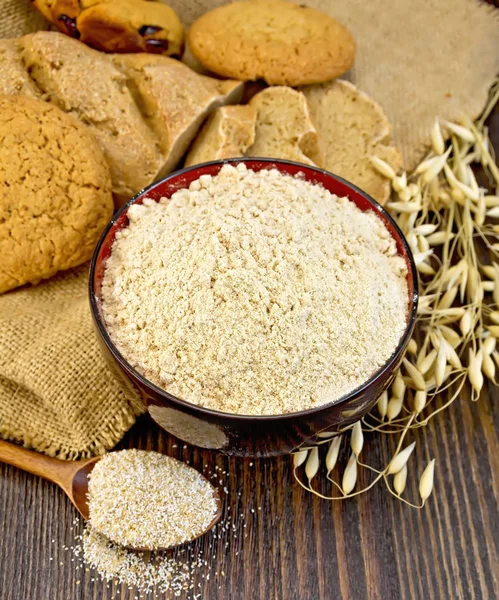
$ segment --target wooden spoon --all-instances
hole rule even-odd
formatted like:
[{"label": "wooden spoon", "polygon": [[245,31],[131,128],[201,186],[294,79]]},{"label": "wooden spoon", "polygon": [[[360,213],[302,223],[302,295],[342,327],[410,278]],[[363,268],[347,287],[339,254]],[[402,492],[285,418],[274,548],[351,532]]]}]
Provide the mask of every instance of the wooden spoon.
[{"label": "wooden spoon", "polygon": [[[39,453],[27,450],[19,446],[0,440],[0,461],[41,477],[56,484],[63,489],[73,504],[85,520],[89,520],[89,511],[87,495],[88,491],[88,477],[97,461],[102,457],[96,457],[84,460],[74,461],[66,461],[55,459]],[[217,500],[217,512],[211,523],[198,535],[187,541],[191,541],[203,535],[209,530],[220,520],[222,512],[222,503],[217,489],[212,486]],[[137,550],[144,550],[144,548],[130,548]],[[156,548],[162,550],[167,548]]]}]

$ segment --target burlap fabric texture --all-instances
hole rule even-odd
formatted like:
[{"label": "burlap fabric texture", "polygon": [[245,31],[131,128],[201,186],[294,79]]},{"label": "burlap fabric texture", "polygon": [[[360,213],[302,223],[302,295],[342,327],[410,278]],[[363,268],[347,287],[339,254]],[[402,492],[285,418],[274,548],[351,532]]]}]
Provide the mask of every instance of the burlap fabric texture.
[{"label": "burlap fabric texture", "polygon": [[100,454],[115,445],[134,422],[136,416],[143,410],[139,399],[132,388],[126,389],[119,385],[103,359],[90,315],[88,296],[88,264],[55,277],[35,287],[26,287],[0,296],[0,435],[53,456],[69,459]]},{"label": "burlap fabric texture", "polygon": [[[102,359],[91,320],[87,295],[87,265],[32,288],[25,288],[0,296],[0,435],[51,455],[70,459],[102,453],[117,443],[143,409],[134,391],[120,387]],[[328,13],[348,26],[354,34],[358,47],[355,66],[347,77],[381,104],[392,122],[395,141],[402,150],[407,168],[412,167],[425,151],[430,129],[436,116],[452,120],[465,113],[474,118],[479,114],[485,103],[489,86],[499,70],[499,10],[475,0],[348,0],[307,0],[307,4]],[[29,0],[0,0],[0,37],[17,37],[49,26],[31,6]],[[222,4],[223,0],[172,0],[168,3],[176,10],[186,25],[210,8]]]}]

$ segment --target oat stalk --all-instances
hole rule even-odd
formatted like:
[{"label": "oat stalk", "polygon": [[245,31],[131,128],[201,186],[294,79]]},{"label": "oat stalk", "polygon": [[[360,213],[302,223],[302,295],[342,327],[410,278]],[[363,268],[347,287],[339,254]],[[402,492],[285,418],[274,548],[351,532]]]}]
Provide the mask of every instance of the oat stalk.
[{"label": "oat stalk", "polygon": [[[471,401],[477,401],[486,379],[494,384],[499,358],[496,344],[499,334],[499,174],[485,122],[499,98],[499,79],[491,89],[489,101],[482,115],[475,123],[466,117],[457,123],[436,120],[430,133],[431,149],[412,174],[394,172],[391,166],[378,158],[372,158],[372,166],[392,183],[392,197],[387,206],[402,230],[413,252],[419,276],[420,297],[415,335],[389,390],[385,391],[372,411],[359,423],[345,427],[340,433],[325,431],[318,434],[316,442],[294,454],[294,475],[301,486],[322,498],[334,500],[349,498],[366,492],[381,480],[395,497],[415,508],[422,508],[433,490],[435,459],[431,459],[419,477],[419,500],[416,504],[403,497],[415,443],[408,444],[404,440],[410,432],[423,428],[440,413],[452,406],[466,384],[471,388]],[[359,455],[364,444],[364,432],[398,437],[395,451],[384,469],[360,462]],[[471,164],[480,165],[488,180],[487,189],[478,185]],[[372,480],[361,489],[357,489],[360,468],[375,474]],[[336,493],[328,494],[318,490],[323,484],[332,486]],[[441,132],[446,130],[451,138],[446,145]],[[481,257],[488,252],[490,260],[482,264]],[[436,407],[436,399],[445,395],[445,401]]]}]

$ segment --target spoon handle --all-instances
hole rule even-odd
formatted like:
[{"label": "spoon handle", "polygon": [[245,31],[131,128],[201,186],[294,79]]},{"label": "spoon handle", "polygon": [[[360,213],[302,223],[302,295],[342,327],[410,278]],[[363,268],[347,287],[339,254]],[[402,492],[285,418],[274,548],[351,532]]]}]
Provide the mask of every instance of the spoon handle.
[{"label": "spoon handle", "polygon": [[48,480],[63,486],[67,483],[69,475],[74,469],[70,462],[63,461],[35,452],[28,450],[0,439],[0,461],[16,467],[35,475],[42,477]]}]

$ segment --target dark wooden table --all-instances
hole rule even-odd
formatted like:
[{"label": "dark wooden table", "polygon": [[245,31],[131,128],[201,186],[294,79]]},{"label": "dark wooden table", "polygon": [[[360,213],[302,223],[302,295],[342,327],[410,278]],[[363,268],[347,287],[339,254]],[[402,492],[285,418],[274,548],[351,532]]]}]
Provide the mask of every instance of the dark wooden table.
[{"label": "dark wooden table", "polygon": [[[289,458],[241,460],[198,451],[169,439],[145,417],[131,431],[123,445],[162,451],[213,471],[215,463],[229,474],[221,477],[227,485],[226,514],[230,514],[238,532],[224,532],[218,540],[209,534],[197,542],[196,547],[204,549],[209,565],[195,577],[203,600],[318,600],[409,599],[491,599],[499,597],[499,519],[496,480],[499,469],[499,414],[497,408],[497,389],[489,388],[474,405],[465,394],[453,407],[416,434],[417,448],[411,462],[420,472],[430,457],[437,457],[435,492],[422,511],[413,510],[395,499],[381,486],[355,500],[332,503],[305,493],[293,479]],[[111,588],[74,562],[71,547],[82,524],[72,525],[77,513],[61,491],[44,481],[2,464],[0,474],[0,600],[82,600],[135,599],[136,593],[112,584]],[[381,466],[389,457],[386,442],[377,436],[367,437],[364,451],[371,461]],[[417,478],[407,484],[412,495],[417,498]],[[202,577],[210,572],[209,581]]]},{"label": "dark wooden table", "polygon": [[[228,490],[224,516],[231,515],[236,531],[229,527],[215,538],[211,532],[195,543],[194,552],[203,551],[209,565],[196,573],[195,585],[201,600],[360,600],[499,599],[499,510],[498,506],[499,444],[498,388],[488,385],[477,403],[471,403],[467,389],[453,406],[411,437],[418,442],[410,467],[420,473],[431,457],[438,459],[434,492],[423,511],[411,509],[392,497],[381,485],[353,500],[331,503],[307,493],[294,481],[289,458],[248,460],[235,459],[197,450],[170,438],[144,416],[120,446],[154,449],[188,461],[198,469],[213,472],[216,465],[228,474],[220,477]],[[6,465],[0,465],[0,600],[134,600],[138,595],[122,586],[108,586],[75,560],[71,549],[82,526],[71,503],[57,487]],[[367,435],[363,455],[368,463],[384,467],[394,448],[394,440]],[[495,148],[499,150],[499,111],[497,107],[489,122],[493,135]],[[408,492],[417,500],[417,477],[408,478]]]}]

